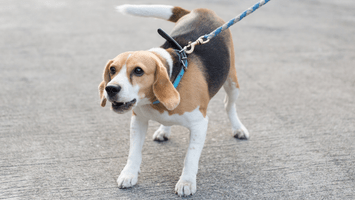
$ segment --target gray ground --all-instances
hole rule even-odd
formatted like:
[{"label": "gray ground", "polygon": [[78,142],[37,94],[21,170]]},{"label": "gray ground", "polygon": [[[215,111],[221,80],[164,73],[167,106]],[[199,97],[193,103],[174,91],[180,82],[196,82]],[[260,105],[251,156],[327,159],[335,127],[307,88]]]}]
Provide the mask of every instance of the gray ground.
[{"label": "gray ground", "polygon": [[[117,188],[116,179],[125,164],[128,152],[130,114],[118,115],[105,108],[100,108],[97,88],[106,61],[122,52],[130,50],[144,50],[158,46],[165,41],[155,32],[160,27],[169,32],[174,24],[160,20],[123,16],[115,12],[114,6],[131,1],[43,0],[28,0],[24,1],[2,0],[0,7],[0,199],[180,199],[174,193],[174,187],[180,176],[187,147],[188,131],[181,127],[174,127],[171,139],[164,143],[153,142],[151,138],[159,124],[151,121],[144,147],[142,165],[138,183],[134,188],[122,190]],[[355,143],[355,41],[355,2],[351,0],[302,0],[296,1],[274,0],[231,28],[236,52],[237,70],[241,88],[241,95],[237,105],[240,118],[251,134],[251,139],[247,141],[235,140],[231,135],[230,125],[223,107],[224,91],[220,91],[211,102],[208,111],[210,123],[197,177],[197,193],[190,199],[355,199]],[[213,9],[225,20],[232,18],[257,1],[251,0],[170,1],[154,0],[149,3],[177,5],[189,9],[204,7]],[[135,4],[147,3],[143,1],[134,1]]]}]

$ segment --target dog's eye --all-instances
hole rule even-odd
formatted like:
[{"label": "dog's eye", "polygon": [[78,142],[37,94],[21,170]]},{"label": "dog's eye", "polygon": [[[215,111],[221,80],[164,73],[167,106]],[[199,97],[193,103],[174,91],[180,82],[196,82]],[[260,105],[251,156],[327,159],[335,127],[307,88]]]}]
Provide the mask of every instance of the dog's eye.
[{"label": "dog's eye", "polygon": [[141,69],[143,68],[137,67],[134,69],[134,74],[137,76],[142,76],[144,73],[145,72]]},{"label": "dog's eye", "polygon": [[116,73],[116,71],[115,67],[111,67],[110,70],[110,72],[112,75]]}]

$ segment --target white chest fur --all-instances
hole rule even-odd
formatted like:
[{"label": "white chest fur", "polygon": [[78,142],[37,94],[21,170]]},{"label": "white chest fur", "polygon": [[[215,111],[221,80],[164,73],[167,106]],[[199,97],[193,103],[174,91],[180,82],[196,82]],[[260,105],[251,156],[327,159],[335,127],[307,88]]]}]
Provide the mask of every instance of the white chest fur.
[{"label": "white chest fur", "polygon": [[199,111],[199,107],[190,112],[185,112],[185,113],[181,115],[177,114],[169,115],[167,111],[165,111],[162,113],[154,109],[149,105],[142,105],[144,106],[139,106],[135,108],[134,107],[134,111],[137,115],[142,116],[148,119],[156,121],[166,126],[179,125],[184,126],[188,128],[190,127],[197,122],[204,119],[203,114]]}]

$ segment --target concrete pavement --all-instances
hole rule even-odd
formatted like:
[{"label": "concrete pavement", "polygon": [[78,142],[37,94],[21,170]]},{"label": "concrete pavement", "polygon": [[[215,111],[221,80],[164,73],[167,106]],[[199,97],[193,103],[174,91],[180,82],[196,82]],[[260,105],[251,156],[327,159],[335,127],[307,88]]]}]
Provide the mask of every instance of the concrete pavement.
[{"label": "concrete pavement", "polygon": [[[0,199],[181,199],[174,194],[174,187],[180,176],[188,143],[188,130],[182,127],[173,127],[170,141],[162,143],[153,142],[151,137],[160,124],[154,122],[150,124],[143,150],[143,160],[138,182],[134,188],[122,190],[117,187],[116,180],[126,161],[129,145],[130,114],[118,115],[105,108],[100,108],[97,87],[101,80],[102,71],[107,60],[122,52],[132,50],[144,50],[158,46],[165,41],[155,32],[158,27],[169,32],[174,24],[160,20],[120,15],[114,11],[114,6],[132,1],[71,1],[39,0],[17,1],[4,0],[0,4]],[[197,193],[189,199],[355,199],[355,169],[355,69],[355,2],[351,0],[278,1],[274,0],[231,28],[234,39],[238,77],[241,87],[241,94],[237,104],[239,116],[252,137],[247,141],[240,141],[232,137],[228,119],[223,107],[224,90],[220,91],[210,103],[208,113],[210,119],[206,142],[202,153],[197,180]],[[203,7],[212,9],[225,20],[229,20],[256,2],[251,0],[165,1],[153,0],[148,3],[177,5],[189,9]],[[134,5],[148,2],[134,1]]]}]

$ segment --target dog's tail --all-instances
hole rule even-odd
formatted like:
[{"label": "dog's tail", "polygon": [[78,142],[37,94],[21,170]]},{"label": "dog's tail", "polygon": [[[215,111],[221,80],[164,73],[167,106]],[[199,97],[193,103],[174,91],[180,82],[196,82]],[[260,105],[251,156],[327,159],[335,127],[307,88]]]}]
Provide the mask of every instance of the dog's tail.
[{"label": "dog's tail", "polygon": [[128,14],[138,16],[147,17],[151,17],[163,19],[173,22],[177,22],[180,18],[189,13],[191,12],[180,7],[175,6],[163,5],[134,5],[124,4],[126,5],[117,6],[116,9],[120,12],[124,14]]}]

